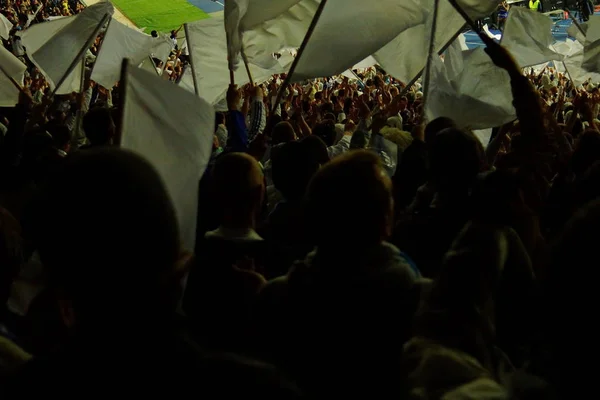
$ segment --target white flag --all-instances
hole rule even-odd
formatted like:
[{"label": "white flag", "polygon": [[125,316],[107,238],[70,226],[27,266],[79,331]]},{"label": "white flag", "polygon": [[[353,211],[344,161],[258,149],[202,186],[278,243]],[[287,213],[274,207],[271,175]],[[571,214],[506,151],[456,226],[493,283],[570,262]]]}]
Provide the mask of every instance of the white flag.
[{"label": "white flag", "polygon": [[553,21],[546,15],[521,7],[512,7],[509,13],[501,43],[513,56],[518,64],[523,68],[539,64],[550,61],[561,61],[563,57],[552,49],[554,39],[552,35]]},{"label": "white flag", "polygon": [[567,34],[581,43],[585,43],[586,33],[587,33],[588,25],[587,23],[579,23],[579,29],[575,23],[573,23],[567,30]]},{"label": "white flag", "polygon": [[[229,84],[229,78],[227,58],[226,36],[223,27],[223,17],[215,17],[188,24],[188,33],[187,42],[197,79],[200,95],[213,106],[224,98]],[[288,71],[293,59],[288,53],[284,52],[278,61],[271,55],[274,67],[270,69],[264,69],[250,61],[249,64],[255,83],[262,83],[275,74],[283,73]],[[239,68],[235,73],[235,82],[240,87],[250,82],[245,68]]]},{"label": "white flag", "polygon": [[584,42],[584,53],[582,63],[582,68],[589,72],[600,73],[600,16],[591,16],[587,24],[586,36]]},{"label": "white flag", "polygon": [[0,37],[3,39],[8,40],[10,31],[12,30],[14,25],[2,14],[0,12]]},{"label": "white flag", "polygon": [[224,17],[224,24],[226,32],[229,36],[228,53],[230,68],[237,68],[240,52],[242,48],[243,33],[283,14],[288,11],[302,0],[256,0],[252,1],[248,0],[225,0]]},{"label": "white flag", "polygon": [[[507,72],[495,66],[482,47],[474,50],[465,51],[460,54],[453,53],[449,56],[459,56],[462,60],[449,60],[448,56],[444,63],[437,56],[433,60],[425,112],[428,121],[440,117],[447,117],[453,119],[459,128],[484,129],[499,126],[516,119],[516,113],[512,104],[512,95],[509,76]],[[453,70],[455,66],[461,66],[461,71]],[[455,75],[450,79],[451,74]]]},{"label": "white flag", "polygon": [[[34,52],[28,49],[28,53],[32,61],[45,75],[52,89],[67,73],[70,65],[84,47],[86,43],[95,32],[106,14],[112,15],[114,11],[112,5],[108,2],[101,2],[85,9],[71,20],[69,19],[65,26],[57,32],[38,49]],[[66,18],[50,22],[56,24],[64,23]],[[41,26],[51,23],[37,24]]]},{"label": "white flag", "polygon": [[[40,24],[36,24],[21,33],[20,32],[21,41],[29,57],[45,76],[44,71],[35,61],[32,55],[50,40],[56,34],[75,20],[75,16],[65,17]],[[57,91],[57,94],[61,95],[79,91],[80,87],[81,73],[81,62],[71,73]]]},{"label": "white flag", "polygon": [[111,88],[119,81],[120,77],[122,63],[125,58],[128,58],[132,64],[137,66],[150,56],[152,48],[156,39],[135,29],[130,28],[113,18],[106,33],[99,53],[95,62],[92,74],[91,79],[106,88]]},{"label": "white flag", "polygon": [[251,63],[264,69],[270,69],[277,66],[277,61],[273,59],[272,54],[280,52],[283,50],[296,49],[300,47],[321,1],[319,0],[303,0],[275,18],[266,21],[244,32],[243,39],[245,52],[248,58]]},{"label": "white flag", "polygon": [[391,41],[402,32],[413,26],[420,24],[426,17],[426,11],[421,5],[421,0],[379,0],[375,2],[367,2],[363,0],[328,0],[326,5],[311,37],[298,63],[293,78],[294,82],[306,79],[332,76],[338,74],[351,67],[373,54]]},{"label": "white flag", "polygon": [[[0,45],[0,65],[5,72],[18,83],[22,86],[23,84],[24,73],[26,69],[26,66],[3,46]],[[0,107],[13,107],[18,103],[19,95],[19,91],[6,76],[4,73],[0,71]]]},{"label": "white flag", "polygon": [[25,25],[25,29],[27,29],[31,24],[34,20],[43,7],[43,4],[41,4],[36,10],[34,14],[29,14],[27,18],[27,21]]},{"label": "white flag", "polygon": [[128,71],[123,110],[123,122],[121,146],[138,153],[146,158],[157,170],[166,186],[177,213],[182,241],[187,250],[193,250],[195,245],[197,208],[198,204],[198,185],[211,156],[214,130],[214,109],[204,100],[171,83],[133,66]]},{"label": "white flag", "polygon": [[[425,67],[427,61],[433,21],[434,0],[424,0],[421,4],[427,17],[419,24],[403,32],[373,55],[376,60],[387,73],[406,83],[412,81]],[[434,51],[440,52],[466,24],[462,17],[447,0],[440,0],[439,4],[437,22],[434,38]],[[472,19],[479,19],[492,13],[497,8],[498,0],[457,0],[458,4],[463,8]]]}]

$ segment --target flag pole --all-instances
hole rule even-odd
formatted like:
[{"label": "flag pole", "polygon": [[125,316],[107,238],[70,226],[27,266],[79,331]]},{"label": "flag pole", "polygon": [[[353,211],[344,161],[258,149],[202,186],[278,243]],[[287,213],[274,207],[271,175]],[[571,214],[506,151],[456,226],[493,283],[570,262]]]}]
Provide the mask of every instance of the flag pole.
[{"label": "flag pole", "polygon": [[468,15],[458,4],[456,0],[448,0],[455,9],[463,18],[469,26],[479,37],[483,41],[485,45],[489,45],[493,40],[486,34],[480,30],[475,23]]},{"label": "flag pole", "polygon": [[[312,35],[325,6],[328,0],[322,0],[319,5],[307,32],[300,47],[288,73],[282,85],[279,89],[275,102],[271,106],[271,113],[268,119],[271,119],[275,111],[277,105],[281,100],[286,89],[291,82],[292,77],[300,59]],[[268,122],[266,126],[269,126]]]},{"label": "flag pole", "polygon": [[575,17],[573,13],[566,7],[563,9],[568,13],[569,17],[580,32],[586,37],[586,34],[580,24]]},{"label": "flag pole", "polygon": [[241,54],[248,76],[250,82],[253,87],[255,86],[254,80],[250,69],[247,57],[245,53],[244,47],[242,43],[241,52]]},{"label": "flag pole", "polygon": [[55,96],[57,91],[76,67],[78,62],[85,56],[85,52],[91,47],[93,43],[96,39],[99,33],[106,23],[110,20],[111,16],[108,12],[105,15],[83,47],[80,50],[78,54],[69,67],[66,72],[56,85],[54,90],[51,95],[51,98]]},{"label": "flag pole", "polygon": [[439,0],[435,0],[434,5],[434,10],[430,42],[428,53],[428,57],[424,73],[424,80],[423,85],[424,93],[422,105],[423,114],[425,114],[426,106],[427,101],[429,96],[429,91],[431,76],[431,69],[433,62],[435,56],[437,56],[437,52],[435,50],[435,33],[437,28],[437,24],[439,9]]},{"label": "flag pole", "polygon": [[188,24],[186,22],[184,25],[184,31],[186,36],[187,44],[189,52],[190,63],[192,72],[192,76],[194,88],[196,95],[199,96],[199,87],[198,85],[196,73],[194,60],[193,55],[193,47],[190,35],[189,34]]},{"label": "flag pole", "polygon": [[126,101],[128,81],[128,71],[130,67],[130,60],[127,58],[125,58],[122,63],[120,81],[119,80],[120,102],[121,103],[120,116],[116,131],[115,140],[113,144],[120,147],[122,142],[122,138],[124,123]]}]

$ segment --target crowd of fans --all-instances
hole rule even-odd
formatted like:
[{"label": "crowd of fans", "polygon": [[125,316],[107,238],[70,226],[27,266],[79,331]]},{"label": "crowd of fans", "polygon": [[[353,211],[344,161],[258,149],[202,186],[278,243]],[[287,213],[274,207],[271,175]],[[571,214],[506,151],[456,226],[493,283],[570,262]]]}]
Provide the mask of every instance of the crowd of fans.
[{"label": "crowd of fans", "polygon": [[[174,208],[156,171],[143,158],[118,148],[119,92],[86,81],[84,93],[50,98],[45,80],[25,56],[18,54],[14,39],[3,44],[29,64],[23,92],[16,107],[0,109],[0,379],[0,391],[7,399],[37,395],[84,396],[145,395],[292,398],[345,398],[489,399],[572,398],[591,396],[595,382],[584,362],[594,359],[595,247],[600,240],[595,224],[600,222],[600,89],[589,82],[577,88],[557,70],[522,71],[499,45],[486,48],[495,65],[509,72],[517,120],[494,130],[490,142],[482,144],[471,131],[458,128],[450,117],[424,121],[421,83],[408,87],[376,68],[358,71],[356,76],[314,80],[290,86],[275,105],[284,75],[257,86],[229,87],[226,112],[216,114],[212,160],[199,184],[197,243],[192,253],[181,248]],[[21,30],[41,3],[44,7],[35,20],[75,13],[82,7],[76,1],[0,1],[1,10]],[[173,51],[171,75],[181,75],[181,52]],[[91,51],[95,56],[101,37]]]}]

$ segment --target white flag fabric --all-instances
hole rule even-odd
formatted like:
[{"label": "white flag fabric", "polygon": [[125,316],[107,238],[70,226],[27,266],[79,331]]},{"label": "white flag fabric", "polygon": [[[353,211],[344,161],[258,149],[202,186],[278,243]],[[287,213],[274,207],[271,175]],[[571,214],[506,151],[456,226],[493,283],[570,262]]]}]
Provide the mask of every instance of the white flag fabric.
[{"label": "white flag fabric", "polygon": [[242,47],[243,33],[283,14],[288,11],[302,0],[279,0],[275,1],[269,0],[226,0],[224,10],[224,23],[225,29],[229,37],[228,52],[230,67],[235,69],[239,63],[239,57]]},{"label": "white flag fabric", "polygon": [[[226,37],[223,27],[223,17],[215,17],[188,24],[188,34],[187,41],[198,83],[200,96],[213,105],[217,103],[224,98],[229,84],[229,77],[227,55]],[[271,56],[273,60],[274,67],[270,69],[264,69],[250,61],[249,64],[255,83],[261,83],[269,79],[272,75],[287,72],[294,59],[285,51],[279,60]],[[235,83],[240,87],[250,82],[245,69],[240,67],[235,73]]]},{"label": "white flag fabric", "polygon": [[328,0],[312,35],[298,63],[292,81],[301,81],[306,79],[333,76],[353,66],[383,47],[405,30],[422,22],[426,17],[426,10],[422,6],[420,0],[379,0],[375,2],[367,2],[363,0]]},{"label": "white flag fabric", "polygon": [[132,65],[139,65],[143,61],[150,56],[152,48],[156,39],[135,29],[130,28],[113,18],[107,30],[99,53],[95,62],[92,74],[91,79],[106,88],[112,88],[120,79],[122,61],[126,58],[130,59]]},{"label": "white flag fabric", "polygon": [[[75,20],[75,16],[65,17],[40,24],[36,24],[21,33],[20,32],[21,41],[29,57],[45,76],[44,70],[35,62],[32,55],[38,50],[60,31]],[[72,72],[57,91],[57,94],[61,95],[79,91],[80,87],[81,73],[81,62]]]},{"label": "white flag fabric", "polygon": [[596,82],[600,81],[600,73],[586,71],[583,67],[584,53],[584,46],[580,43],[576,41],[569,41],[565,42],[570,45],[570,50],[563,61],[565,69],[575,86],[581,86],[585,81],[590,80]]},{"label": "white flag fabric", "polygon": [[[512,95],[509,76],[507,72],[495,66],[482,47],[474,50],[465,51],[460,54],[453,53],[449,56],[462,56],[462,60],[450,61],[447,56],[445,63],[435,56],[433,60],[425,112],[428,121],[440,117],[447,117],[453,119],[459,128],[484,129],[499,126],[516,119],[516,113],[512,104]],[[453,68],[447,65],[461,66],[460,72]]]},{"label": "white flag fabric", "polygon": [[123,122],[121,146],[145,157],[158,171],[167,189],[176,210],[183,244],[187,250],[193,250],[195,245],[199,181],[207,166],[211,155],[214,129],[214,109],[204,100],[175,85],[138,68],[132,67],[128,71],[123,111]]},{"label": "white flag fabric", "polygon": [[3,39],[8,40],[9,38],[9,34],[12,29],[14,25],[2,14],[0,12],[0,37]]},{"label": "white flag fabric", "polygon": [[581,30],[573,23],[567,30],[567,34],[581,43],[585,43],[586,33],[587,35],[588,24],[586,23],[579,23],[579,28],[580,26]]},{"label": "white flag fabric", "polygon": [[63,27],[45,42],[40,48],[33,52],[24,44],[33,63],[40,68],[46,77],[52,89],[66,74],[70,65],[87,42],[94,33],[105,16],[113,14],[114,10],[112,6],[109,2],[100,2],[83,10],[83,11],[72,19],[60,19],[55,21],[37,25],[41,26],[52,23],[55,24],[66,23]]},{"label": "white flag fabric", "polygon": [[278,52],[283,50],[296,49],[300,47],[321,1],[319,0],[303,0],[280,15],[261,24],[254,27],[243,34],[243,40],[245,52],[248,58],[251,63],[264,69],[269,69],[277,67],[277,63],[270,54]]},{"label": "white flag fabric", "polygon": [[511,7],[504,31],[501,43],[513,56],[518,64],[523,68],[539,64],[550,61],[562,61],[562,56],[554,51],[551,47],[554,43],[554,39],[552,35],[553,21],[546,15],[528,9],[523,7]]},{"label": "white flag fabric", "polygon": [[[434,0],[426,0],[421,5],[426,12],[427,17],[419,24],[403,32],[373,55],[376,60],[386,72],[403,82],[407,83],[414,79],[424,69],[427,60],[433,20]],[[441,0],[439,4],[438,13],[438,22],[435,33],[435,42],[434,47],[436,52],[440,51],[465,24],[464,20],[448,1]]]},{"label": "white flag fabric", "polygon": [[33,14],[29,14],[27,18],[27,21],[25,25],[25,29],[27,29],[31,24],[34,20],[43,7],[43,5],[40,5]]},{"label": "white flag fabric", "polygon": [[[421,5],[424,9],[427,17],[417,25],[403,32],[373,55],[376,60],[387,73],[406,83],[416,78],[426,65],[431,37],[433,18],[434,0],[424,0]],[[462,17],[447,0],[440,0],[438,11],[438,23],[436,27],[434,39],[434,48],[436,52],[441,51],[463,27],[466,23]],[[497,8],[498,0],[458,0],[457,2],[467,13],[471,18],[475,20],[491,14]]]},{"label": "white flag fabric", "polygon": [[583,69],[589,72],[600,73],[600,16],[591,16],[587,24],[586,36],[585,36],[582,65]]},{"label": "white flag fabric", "polygon": [[[26,66],[3,46],[0,45],[0,65],[4,71],[18,83],[23,86],[24,73],[26,69]],[[0,107],[13,107],[18,103],[19,95],[19,91],[6,76],[4,73],[0,72]]]}]

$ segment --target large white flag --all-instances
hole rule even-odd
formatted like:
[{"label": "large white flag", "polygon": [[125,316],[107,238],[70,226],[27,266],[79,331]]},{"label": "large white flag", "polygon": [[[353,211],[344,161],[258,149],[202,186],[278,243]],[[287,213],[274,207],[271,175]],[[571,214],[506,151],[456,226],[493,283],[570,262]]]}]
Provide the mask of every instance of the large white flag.
[{"label": "large white flag", "polygon": [[243,37],[243,41],[246,55],[251,63],[265,69],[270,69],[276,67],[277,62],[272,58],[272,53],[279,52],[285,49],[296,49],[300,47],[316,12],[320,4],[320,0],[303,0],[275,18],[266,21],[244,32]]},{"label": "large white flag", "polygon": [[585,71],[596,73],[600,73],[600,16],[591,16],[587,24],[586,34],[584,44],[582,67]]},{"label": "large white flag", "polygon": [[[75,20],[75,16],[65,17],[40,24],[36,24],[26,30],[20,34],[21,41],[29,57],[40,69],[43,74],[44,72],[31,56],[44,45],[55,35],[64,28]],[[69,75],[65,81],[57,91],[57,94],[61,95],[79,91],[81,78],[81,62]]]},{"label": "large white flag", "polygon": [[214,130],[214,109],[206,101],[179,87],[157,77],[148,72],[132,66],[128,68],[123,109],[123,122],[121,146],[144,156],[157,170],[166,186],[177,213],[182,241],[187,250],[193,250],[195,244],[199,181],[207,166],[211,155]]},{"label": "large white flag", "polygon": [[[5,48],[0,45],[0,65],[5,72],[19,84],[23,85],[24,74],[26,67],[23,63]],[[0,71],[0,107],[13,107],[18,103],[19,95],[19,90],[14,86],[10,80],[4,73]]]},{"label": "large white flag", "polygon": [[422,7],[421,0],[379,0],[375,2],[370,2],[362,0],[328,0],[312,35],[299,61],[293,76],[293,81],[299,81],[310,78],[324,77],[336,75],[353,66],[373,54],[391,41],[402,32],[425,21],[428,10]]},{"label": "large white flag", "polygon": [[507,72],[495,66],[483,48],[459,52],[454,51],[447,53],[445,63],[437,56],[433,60],[427,97],[425,114],[429,121],[439,117],[450,117],[460,128],[481,129],[499,126],[516,119],[516,113],[512,103],[512,95],[509,76]]},{"label": "large white flag", "polygon": [[[187,41],[191,58],[193,62],[199,89],[199,95],[211,104],[214,105],[224,98],[229,84],[229,78],[227,58],[226,36],[223,27],[223,17],[215,17],[188,24],[188,34]],[[262,83],[273,75],[283,73],[288,71],[293,59],[289,53],[285,52],[278,61],[271,55],[273,67],[269,69],[264,69],[250,61],[249,64],[255,83]],[[235,83],[240,86],[250,83],[245,68],[239,68],[235,73]]]},{"label": "large white flag", "polygon": [[158,39],[123,24],[113,18],[106,33],[99,53],[95,62],[92,74],[91,79],[106,88],[111,88],[120,80],[121,67],[123,60],[127,57],[135,67],[150,56],[152,47]]},{"label": "large white flag", "polygon": [[9,34],[12,29],[14,25],[2,14],[0,12],[0,38],[7,40],[9,39]]},{"label": "large white flag", "polygon": [[70,65],[76,58],[91,37],[97,30],[101,22],[107,14],[112,15],[114,10],[110,2],[101,2],[87,8],[72,19],[62,19],[38,25],[41,26],[51,23],[57,24],[64,23],[65,25],[59,30],[34,52],[28,49],[26,44],[24,44],[32,61],[45,75],[52,89],[67,73]]},{"label": "large white flag", "polygon": [[[376,60],[386,72],[403,82],[407,83],[413,80],[423,70],[426,65],[433,24],[434,10],[434,0],[424,0],[421,5],[425,11],[427,16],[421,23],[401,33],[389,43],[374,54]],[[465,24],[464,19],[447,0],[440,0],[438,11],[437,24],[434,39],[434,51],[439,52]]]},{"label": "large white flag", "polygon": [[224,23],[225,29],[229,37],[228,50],[228,55],[231,68],[237,68],[240,52],[242,48],[243,33],[283,14],[288,11],[302,0],[279,0],[275,1],[271,0],[228,0],[225,2],[224,15]]},{"label": "large white flag", "polygon": [[[570,48],[563,61],[565,69],[575,86],[581,85],[588,80],[595,82],[600,81],[600,73],[586,71],[583,67],[584,55],[584,46],[580,43],[576,41],[572,41],[568,40],[566,43],[570,46]],[[567,47],[565,45],[563,51],[567,51]]]},{"label": "large white flag", "polygon": [[[433,24],[433,13],[435,0],[424,0],[421,4],[427,17],[420,23],[408,29],[401,33],[389,43],[375,53],[374,57],[387,73],[406,83],[416,78],[426,65]],[[447,0],[440,0],[437,12],[437,24],[434,36],[434,51],[438,52],[442,50],[463,27],[466,23],[462,17]],[[490,14],[497,9],[498,0],[458,0],[457,2],[467,13],[474,20]]]},{"label": "large white flag", "polygon": [[501,43],[513,56],[518,64],[522,67],[534,66],[549,61],[561,61],[563,57],[552,49],[554,39],[552,35],[553,21],[546,15],[521,7],[512,7],[509,14],[504,31]]}]

